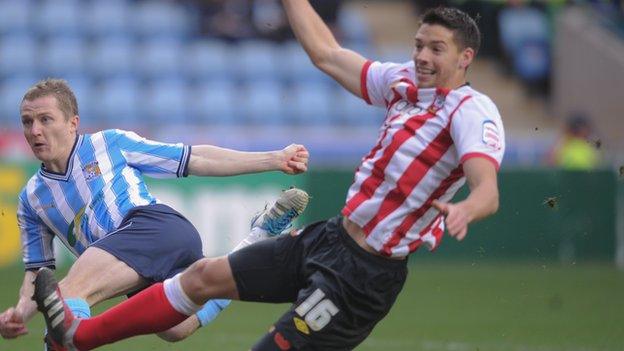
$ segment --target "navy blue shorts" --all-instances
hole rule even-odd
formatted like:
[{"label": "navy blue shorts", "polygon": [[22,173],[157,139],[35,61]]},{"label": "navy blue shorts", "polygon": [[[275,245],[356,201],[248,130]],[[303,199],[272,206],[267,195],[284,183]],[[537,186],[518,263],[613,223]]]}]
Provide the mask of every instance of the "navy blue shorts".
[{"label": "navy blue shorts", "polygon": [[106,251],[135,270],[141,276],[151,283],[163,281],[182,271],[196,261],[203,257],[201,240],[198,232],[191,222],[182,215],[170,207],[162,204],[142,206],[134,208],[127,213],[118,229],[107,236],[90,245]]}]

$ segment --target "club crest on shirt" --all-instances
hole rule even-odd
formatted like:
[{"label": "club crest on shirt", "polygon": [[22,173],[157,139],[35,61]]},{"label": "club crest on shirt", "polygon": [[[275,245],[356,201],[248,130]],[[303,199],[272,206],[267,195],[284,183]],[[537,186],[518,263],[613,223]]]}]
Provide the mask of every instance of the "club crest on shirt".
[{"label": "club crest on shirt", "polygon": [[498,128],[494,122],[490,120],[485,120],[482,125],[482,140],[484,144],[491,148],[495,150],[501,150],[501,139],[500,134]]},{"label": "club crest on shirt", "polygon": [[101,175],[101,171],[99,167],[97,160],[86,165],[82,168],[83,174],[85,178],[86,181],[90,181],[96,178]]}]

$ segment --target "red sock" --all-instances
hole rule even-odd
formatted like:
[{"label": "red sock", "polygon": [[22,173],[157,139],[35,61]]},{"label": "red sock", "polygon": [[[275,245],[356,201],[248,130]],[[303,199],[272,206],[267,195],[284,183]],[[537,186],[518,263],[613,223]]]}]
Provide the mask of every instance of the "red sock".
[{"label": "red sock", "polygon": [[189,317],[176,311],[166,297],[162,283],[157,283],[139,293],[131,298],[95,317],[82,320],[79,325],[73,338],[75,346],[80,350],[88,350],[133,336],[160,332],[168,329],[180,323]]}]

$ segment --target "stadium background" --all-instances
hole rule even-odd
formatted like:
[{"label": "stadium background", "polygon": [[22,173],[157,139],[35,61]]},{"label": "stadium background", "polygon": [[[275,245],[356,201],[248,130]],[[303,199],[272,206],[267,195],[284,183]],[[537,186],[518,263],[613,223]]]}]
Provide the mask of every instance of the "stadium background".
[{"label": "stadium background", "polygon": [[[507,154],[500,174],[501,208],[497,215],[472,227],[468,239],[460,243],[447,239],[435,253],[419,252],[411,257],[409,282],[392,311],[359,350],[539,350],[624,350],[624,273],[617,267],[624,268],[624,106],[619,99],[624,88],[623,10],[619,1],[541,1],[350,1],[318,0],[314,2],[345,45],[374,59],[401,61],[409,59],[418,11],[437,3],[451,3],[477,16],[485,38],[480,58],[469,70],[470,83],[493,98],[501,111],[507,131]],[[297,184],[314,197],[300,224],[334,215],[340,209],[355,166],[374,141],[382,112],[365,106],[315,70],[284,27],[283,18],[274,0],[182,1],[144,0],[0,0],[0,280],[0,311],[15,303],[22,275],[15,211],[17,193],[38,166],[21,135],[18,106],[26,87],[47,76],[67,78],[78,95],[83,133],[108,128],[131,129],[156,140],[208,143],[249,150],[279,148],[293,141],[306,144],[311,150],[311,173],[293,178],[276,174],[218,179],[191,178],[178,181],[149,181],[157,196],[185,213],[204,234],[204,251],[210,255],[225,253],[245,234],[250,216],[285,187]],[[182,343],[168,344],[155,337],[141,337],[103,350],[242,350],[252,344],[286,307],[235,303],[216,322]],[[581,114],[593,125],[587,141],[601,160],[593,169],[571,170],[558,166],[551,157],[569,117]],[[36,316],[29,335],[14,341],[0,340],[0,350],[40,350],[43,320]],[[58,252],[63,272],[71,262],[71,257],[60,246]]]}]

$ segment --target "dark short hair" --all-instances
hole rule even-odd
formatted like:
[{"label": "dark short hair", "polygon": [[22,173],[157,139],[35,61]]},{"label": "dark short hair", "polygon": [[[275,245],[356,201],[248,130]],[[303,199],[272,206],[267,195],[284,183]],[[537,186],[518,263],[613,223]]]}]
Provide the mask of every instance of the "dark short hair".
[{"label": "dark short hair", "polygon": [[28,89],[23,98],[22,103],[25,101],[32,101],[39,98],[49,96],[53,96],[56,98],[58,107],[63,113],[66,119],[79,114],[77,101],[73,92],[66,81],[62,79],[47,78],[38,82]]},{"label": "dark short hair", "polygon": [[454,35],[455,42],[460,49],[471,48],[477,53],[480,47],[481,41],[481,33],[474,19],[464,12],[456,8],[444,7],[438,7],[427,10],[422,16],[420,24],[440,25],[452,31]]}]

